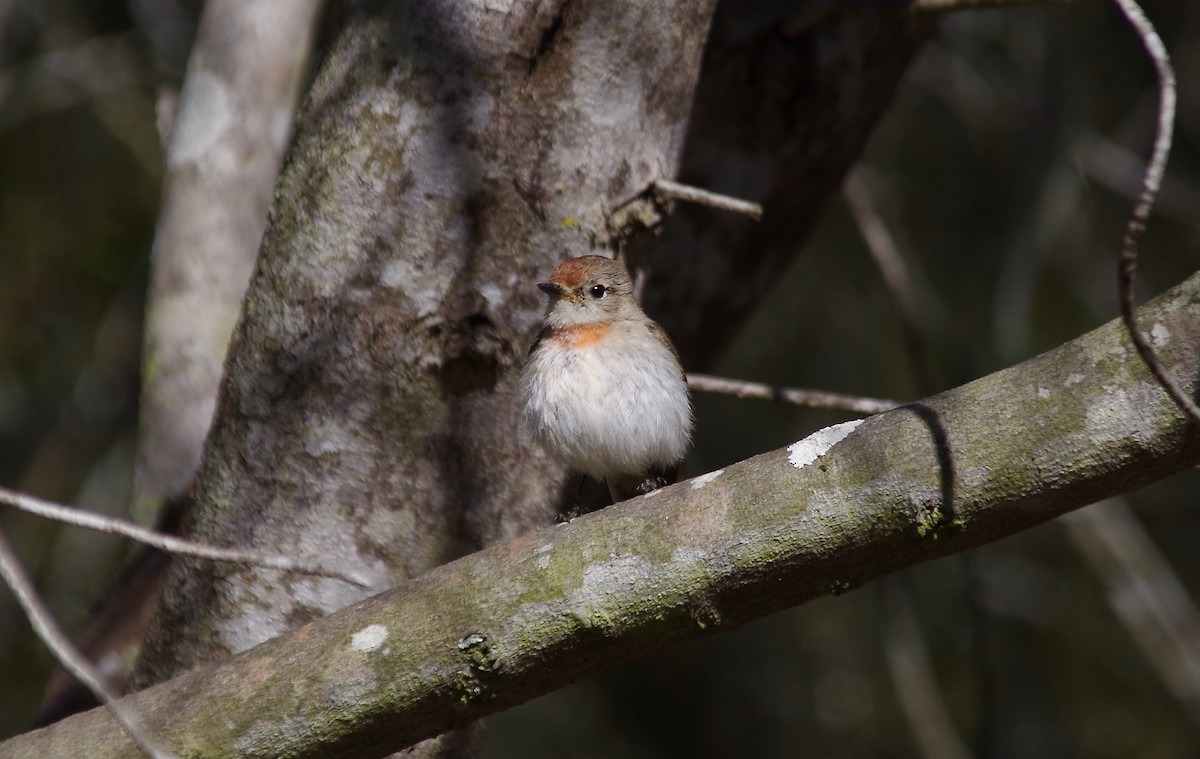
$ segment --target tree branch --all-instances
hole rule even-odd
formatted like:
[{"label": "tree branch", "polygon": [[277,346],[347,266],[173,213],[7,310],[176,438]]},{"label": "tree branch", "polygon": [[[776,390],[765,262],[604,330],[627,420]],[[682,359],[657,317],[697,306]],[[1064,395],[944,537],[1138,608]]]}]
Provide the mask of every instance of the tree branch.
[{"label": "tree branch", "polygon": [[57,624],[49,610],[41,600],[34,585],[20,566],[4,532],[0,528],[0,579],[13,593],[37,635],[59,662],[90,690],[97,699],[109,709],[112,716],[140,750],[154,759],[174,759],[174,755],[159,746],[157,740],[143,729],[139,719],[127,706],[117,701],[117,696],[105,679],[77,648]]},{"label": "tree branch", "polygon": [[339,579],[365,589],[373,588],[372,581],[359,571],[326,566],[323,561],[292,555],[275,554],[270,552],[225,547],[199,542],[160,532],[105,515],[57,504],[0,487],[0,505],[7,506],[64,524],[93,530],[102,533],[122,536],[167,553],[212,561],[259,567],[310,576]]},{"label": "tree branch", "polygon": [[[522,702],[623,662],[828,594],[841,593],[886,573],[997,540],[1104,497],[1143,485],[1200,462],[1200,436],[1149,373],[1117,320],[1055,350],[940,395],[871,418],[830,428],[795,444],[556,527],[548,528],[439,567],[396,589],[338,612],[219,664],[127,697],[149,727],[181,751],[207,755],[377,756]],[[91,711],[0,745],[0,754],[13,759],[50,756],[128,756],[129,740],[104,711]],[[1140,309],[1144,323],[1159,325],[1173,337],[1160,348],[1161,359],[1194,390],[1200,370],[1200,274]]]},{"label": "tree branch", "polygon": [[687,373],[687,384],[692,391],[731,395],[738,398],[779,402],[799,406],[846,411],[857,414],[870,415],[894,408],[899,404],[894,401],[816,390],[775,386],[763,383],[719,377],[695,373]]},{"label": "tree branch", "polygon": [[283,154],[289,142],[297,92],[304,75],[317,19],[323,4],[320,0],[245,3],[238,0],[214,0],[205,6],[170,137],[162,207],[151,254],[152,272],[147,306],[138,457],[135,485],[135,514],[150,521],[167,500],[181,497],[192,484],[213,414],[226,351],[257,256]]}]

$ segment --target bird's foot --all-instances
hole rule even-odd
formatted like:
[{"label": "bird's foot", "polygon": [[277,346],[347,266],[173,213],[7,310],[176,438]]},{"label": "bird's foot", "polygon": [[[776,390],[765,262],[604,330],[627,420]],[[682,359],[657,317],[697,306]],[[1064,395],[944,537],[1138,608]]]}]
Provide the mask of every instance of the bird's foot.
[{"label": "bird's foot", "polygon": [[644,495],[664,487],[671,484],[666,477],[655,475],[648,478],[638,485],[635,491],[640,495]]},{"label": "bird's foot", "polygon": [[595,509],[584,506],[577,502],[574,506],[556,515],[555,520],[557,524],[569,523],[578,517],[589,513]]}]

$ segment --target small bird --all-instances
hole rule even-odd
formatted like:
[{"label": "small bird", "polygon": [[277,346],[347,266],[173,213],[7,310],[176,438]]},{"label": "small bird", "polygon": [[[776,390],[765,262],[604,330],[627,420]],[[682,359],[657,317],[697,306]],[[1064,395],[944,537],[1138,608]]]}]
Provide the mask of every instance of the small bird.
[{"label": "small bird", "polygon": [[691,440],[693,421],[689,392],[678,354],[664,330],[644,313],[634,299],[631,280],[622,263],[595,255],[569,259],[558,266],[547,282],[536,285],[549,296],[543,329],[528,354],[521,381],[524,415],[541,447],[568,467],[606,483],[614,502],[672,483]]}]

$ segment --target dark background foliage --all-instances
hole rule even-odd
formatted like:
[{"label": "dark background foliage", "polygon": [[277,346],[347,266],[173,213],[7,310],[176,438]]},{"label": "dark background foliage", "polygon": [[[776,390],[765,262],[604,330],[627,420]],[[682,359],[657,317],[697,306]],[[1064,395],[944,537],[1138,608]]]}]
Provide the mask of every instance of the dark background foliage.
[{"label": "dark background foliage", "polygon": [[[857,171],[912,271],[926,321],[916,338],[907,332],[843,200],[835,197],[816,233],[720,363],[719,374],[905,400],[957,385],[1056,345],[1116,316],[1115,254],[1153,128],[1155,101],[1151,66],[1114,8],[1103,2],[963,12],[943,20],[940,33],[913,66]],[[1098,578],[1060,522],[969,554],[941,561],[574,686],[492,719],[484,756],[909,756],[919,753],[897,693],[912,684],[896,674],[897,653],[925,650],[956,731],[979,756],[1187,757],[1200,740],[1200,713],[1180,705],[1113,611],[1120,599]],[[142,304],[163,166],[155,110],[178,82],[200,4],[189,1],[52,0],[0,4],[0,483],[47,498],[127,517],[136,425]],[[1179,124],[1167,184],[1144,245],[1138,297],[1158,293],[1196,269],[1200,210],[1200,4],[1159,0],[1147,6],[1174,57],[1180,88]],[[0,517],[55,611],[76,630],[129,553],[122,543],[2,511]],[[783,444],[845,417],[725,398],[699,397],[699,437],[688,468],[699,473]],[[1126,499],[1187,590],[1200,591],[1198,476],[1189,473]],[[52,665],[8,594],[0,592],[0,738],[26,729]]]}]

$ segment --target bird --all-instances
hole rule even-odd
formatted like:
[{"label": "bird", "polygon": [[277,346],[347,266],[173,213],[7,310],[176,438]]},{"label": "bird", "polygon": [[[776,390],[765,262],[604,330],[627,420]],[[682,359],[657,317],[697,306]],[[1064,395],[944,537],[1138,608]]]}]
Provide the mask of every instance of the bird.
[{"label": "bird", "polygon": [[607,484],[613,503],[673,483],[690,444],[694,423],[690,395],[679,355],[664,329],[645,314],[635,299],[631,279],[620,261],[590,254],[561,262],[547,281],[536,285],[548,296],[543,328],[528,353],[520,383],[525,419],[535,439],[549,455],[571,469]]}]

